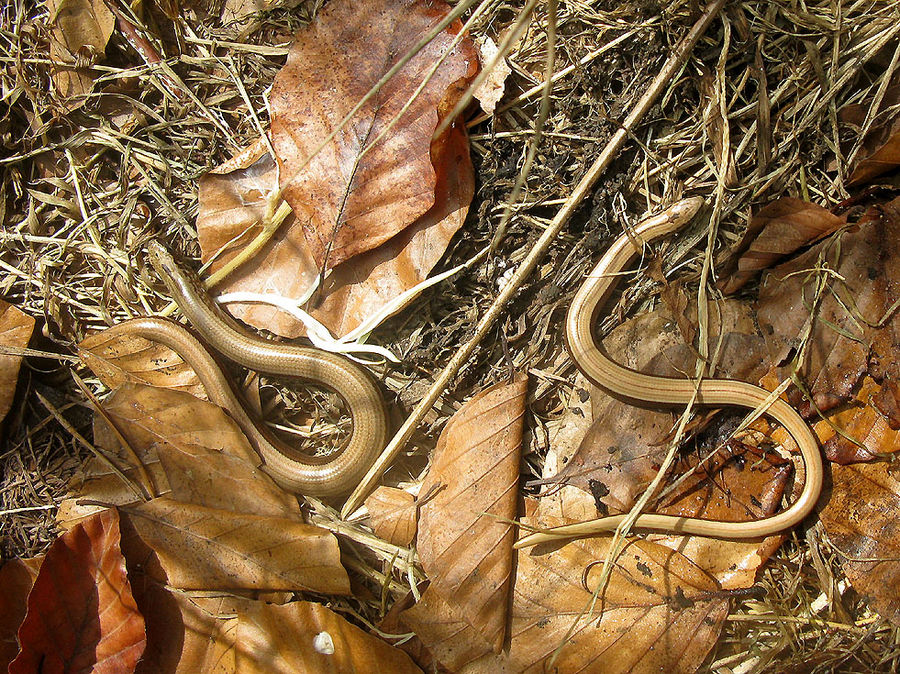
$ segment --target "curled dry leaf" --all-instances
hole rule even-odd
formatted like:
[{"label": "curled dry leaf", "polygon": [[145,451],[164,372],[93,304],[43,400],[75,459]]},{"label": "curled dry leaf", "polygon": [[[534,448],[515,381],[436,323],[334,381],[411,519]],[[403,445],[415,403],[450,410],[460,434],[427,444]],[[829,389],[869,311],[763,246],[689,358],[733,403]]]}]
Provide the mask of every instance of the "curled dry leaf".
[{"label": "curled dry leaf", "polygon": [[21,651],[9,667],[10,674],[29,674],[39,671],[93,672],[115,674],[132,671],[144,651],[145,643],[144,621],[133,598],[119,541],[119,521],[117,511],[109,509],[88,519],[57,539],[48,551],[28,598],[27,614],[18,634]]},{"label": "curled dry leaf", "polygon": [[527,377],[521,377],[511,383],[496,385],[474,396],[450,420],[439,438],[431,466],[420,493],[435,495],[421,506],[417,550],[423,567],[431,582],[427,592],[435,594],[456,607],[463,619],[472,625],[489,650],[499,652],[504,642],[511,570],[513,534],[511,523],[515,517]]},{"label": "curled dry leaf", "polygon": [[[28,344],[34,328],[34,319],[7,302],[0,300],[0,346],[24,349]],[[4,418],[11,408],[16,388],[16,384],[23,356],[0,354],[0,422]]]},{"label": "curled dry leaf", "polygon": [[[497,104],[504,95],[505,83],[512,71],[505,59],[501,59],[482,83],[475,91],[474,95],[486,115],[493,115]],[[480,61],[484,64],[489,64],[499,51],[497,45],[490,36],[484,35],[476,38],[475,43],[478,50]]]},{"label": "curled dry leaf", "polygon": [[353,625],[337,614],[320,604],[301,601],[279,606],[255,601],[240,612],[237,633],[237,671],[247,674],[293,674],[297,672],[347,674],[358,674],[379,672],[402,674],[421,674],[420,670],[405,653]]},{"label": "curled dry leaf", "polygon": [[[335,335],[342,336],[353,330],[389,301],[426,279],[443,254],[452,237],[464,222],[474,191],[474,178],[465,130],[452,126],[447,134],[432,143],[432,158],[436,172],[435,204],[401,233],[377,248],[337,266],[316,293],[307,309]],[[248,154],[249,167],[240,165],[224,174],[210,174],[200,181],[200,209],[197,226],[204,261],[217,254],[211,269],[218,269],[259,233],[269,201],[277,192],[277,171],[271,155]],[[296,219],[291,215],[271,241],[254,257],[233,273],[217,290],[223,292],[273,293],[282,297],[303,297],[309,292],[320,273]],[[291,338],[304,334],[305,328],[298,320],[275,308],[264,304],[232,303],[228,309],[235,317],[257,327]]]},{"label": "curled dry leaf", "polygon": [[47,0],[46,4],[51,23],[50,44],[50,61],[58,67],[53,71],[53,82],[63,98],[73,97],[72,108],[82,105],[93,84],[93,78],[87,67],[102,57],[107,43],[115,27],[115,17],[102,0]]},{"label": "curled dry leaf", "polygon": [[779,260],[832,233],[845,224],[845,218],[836,216],[823,207],[792,197],[783,197],[767,205],[752,218],[730,262],[720,273],[722,291],[726,294],[734,293],[761,271],[769,268]]},{"label": "curled dry leaf", "polygon": [[12,559],[0,567],[0,671],[7,671],[8,666],[19,651],[17,633],[26,613],[28,595],[33,585],[43,557],[27,560]]},{"label": "curled dry leaf", "polygon": [[376,534],[381,538],[395,545],[402,547],[408,547],[416,537],[417,517],[417,506],[413,495],[402,489],[384,486],[380,486],[366,499],[365,504],[369,513],[369,522]]},{"label": "curled dry leaf", "polygon": [[[598,671],[615,674],[657,671],[693,673],[716,641],[729,605],[713,579],[679,553],[646,541],[630,542],[614,566],[608,585],[595,606],[600,614],[582,614],[591,604],[610,539],[601,537],[576,541],[550,551],[519,553],[514,589],[508,653],[478,656],[470,646],[474,635],[470,627],[435,603],[418,612],[415,607],[402,616],[445,667],[463,674],[545,672],[554,651],[560,646],[554,670],[560,673]],[[551,526],[562,522],[548,518],[542,521],[526,520],[526,525]]]},{"label": "curled dry leaf", "polygon": [[[876,123],[862,141],[861,149],[857,155],[855,165],[848,180],[848,186],[855,186],[870,182],[876,178],[900,166],[900,118],[895,114]],[[881,105],[881,111],[895,110],[900,98],[900,85],[894,84],[885,90]],[[855,115],[841,115],[845,118]]]},{"label": "curled dry leaf", "polygon": [[[297,33],[285,66],[275,78],[270,99],[272,140],[280,167],[280,183],[284,196],[291,205],[318,267],[325,271],[358,254],[377,247],[414,222],[434,205],[436,177],[430,154],[432,135],[439,122],[439,109],[452,107],[461,92],[458,82],[475,76],[478,59],[470,39],[451,45],[462,26],[458,20],[436,36],[412,58],[352,117],[346,126],[318,154],[312,155],[377,81],[450,11],[441,0],[367,0],[363,3],[339,0],[329,3],[313,23]],[[414,101],[412,97],[436,62],[445,58]]]},{"label": "curled dry leaf", "polygon": [[851,400],[867,372],[878,382],[886,378],[900,380],[900,351],[894,346],[900,342],[900,318],[891,309],[900,297],[900,254],[895,243],[900,237],[900,203],[900,199],[869,212],[853,230],[839,232],[792,260],[767,273],[763,278],[758,305],[759,322],[767,342],[770,361],[779,367],[777,380],[789,378],[799,353],[804,355],[798,374],[812,398],[811,402],[795,388],[789,389],[788,399],[806,418],[832,409]]},{"label": "curled dry leaf", "polygon": [[346,595],[350,593],[348,576],[340,563],[340,553],[335,536],[324,529],[301,523],[294,519],[258,516],[183,503],[163,497],[124,509],[140,541],[127,540],[129,544],[145,544],[155,553],[164,574],[155,580],[183,589],[260,590],[310,591]]},{"label": "curled dry leaf", "polygon": [[900,538],[897,531],[896,514],[900,505],[900,483],[888,463],[843,465],[832,466],[830,495],[819,515],[831,542],[840,550],[843,570],[856,590],[870,599],[873,606],[883,617],[900,627]]}]

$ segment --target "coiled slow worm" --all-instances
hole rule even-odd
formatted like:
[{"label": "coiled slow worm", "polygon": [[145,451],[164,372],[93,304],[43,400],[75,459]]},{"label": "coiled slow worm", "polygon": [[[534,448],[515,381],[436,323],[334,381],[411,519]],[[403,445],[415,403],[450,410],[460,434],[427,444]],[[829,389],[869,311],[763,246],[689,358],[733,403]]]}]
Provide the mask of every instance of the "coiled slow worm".
[{"label": "coiled slow worm", "polygon": [[341,396],[349,409],[353,426],[349,439],[338,453],[324,457],[314,457],[291,448],[278,440],[250,416],[211,354],[191,333],[175,322],[159,318],[138,318],[116,325],[107,332],[128,332],[168,346],[193,368],[212,401],[225,409],[241,428],[263,460],[263,469],[284,488],[311,496],[330,498],[347,494],[357,485],[385,444],[388,424],[382,396],[373,380],[363,368],[342,356],[310,347],[281,344],[250,334],[219,309],[211,300],[197,277],[179,266],[161,244],[153,242],[147,247],[151,264],[166,285],[184,316],[210,346],[226,358],[254,371],[300,379],[320,384]]},{"label": "coiled slow worm", "polygon": [[[678,229],[691,220],[702,204],[702,199],[685,199],[664,213],[647,219],[613,243],[577,292],[567,314],[566,333],[569,350],[578,367],[588,379],[615,395],[641,402],[671,405],[687,405],[693,398],[696,385],[693,381],[646,375],[621,366],[608,358],[595,342],[593,328],[599,309],[610,294],[617,276],[639,250],[639,246]],[[699,382],[697,403],[708,406],[742,406],[754,409],[761,407],[785,428],[797,444],[806,469],[804,486],[797,500],[782,512],[768,518],[744,522],[727,522],[654,514],[639,514],[632,528],[733,539],[756,538],[780,532],[798,523],[812,511],[821,491],[823,476],[823,465],[816,437],[802,418],[788,403],[778,397],[772,401],[770,392],[751,384],[733,380],[707,379]],[[589,521],[546,529],[525,536],[516,542],[515,547],[522,548],[554,540],[582,537],[615,530],[627,515],[616,515]]]}]

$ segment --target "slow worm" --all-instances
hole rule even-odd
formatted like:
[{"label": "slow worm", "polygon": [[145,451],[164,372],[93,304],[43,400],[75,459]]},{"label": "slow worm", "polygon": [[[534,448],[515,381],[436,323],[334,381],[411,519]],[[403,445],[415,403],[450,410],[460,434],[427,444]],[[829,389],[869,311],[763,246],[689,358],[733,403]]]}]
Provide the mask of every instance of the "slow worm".
[{"label": "slow worm", "polygon": [[160,318],[140,318],[127,321],[110,329],[137,335],[172,348],[196,373],[212,401],[225,409],[241,428],[262,458],[264,470],[284,488],[311,496],[331,498],[347,494],[354,488],[383,448],[387,437],[387,417],[381,393],[365,369],[342,356],[310,347],[277,343],[251,334],[242,328],[215,305],[195,275],[182,269],[160,243],[152,242],[148,247],[150,263],[165,283],[184,316],[210,347],[228,359],[252,370],[314,382],[334,391],[345,401],[352,419],[352,433],[339,453],[325,457],[314,457],[291,448],[278,440],[251,417],[209,351],[189,332],[178,323]]},{"label": "slow worm", "polygon": [[[760,407],[783,426],[797,444],[806,467],[805,482],[798,499],[782,512],[768,518],[744,522],[727,522],[654,514],[640,514],[634,522],[634,528],[733,539],[756,538],[780,532],[798,523],[812,511],[821,491],[823,476],[823,465],[816,437],[802,418],[788,403],[779,398],[772,399],[769,391],[745,382],[721,379],[706,379],[699,382],[643,374],[619,365],[606,356],[594,339],[593,328],[600,308],[611,292],[616,277],[645,243],[678,229],[691,220],[702,204],[702,198],[684,200],[664,213],[647,219],[612,244],[578,291],[567,314],[566,333],[569,350],[578,367],[588,379],[614,395],[645,403],[671,405],[687,405],[693,399],[695,386],[699,386],[697,403],[708,406],[741,406],[755,409]],[[526,536],[516,542],[515,547],[522,548],[549,541],[587,536],[615,530],[627,515],[616,515],[585,522],[546,529]]]}]

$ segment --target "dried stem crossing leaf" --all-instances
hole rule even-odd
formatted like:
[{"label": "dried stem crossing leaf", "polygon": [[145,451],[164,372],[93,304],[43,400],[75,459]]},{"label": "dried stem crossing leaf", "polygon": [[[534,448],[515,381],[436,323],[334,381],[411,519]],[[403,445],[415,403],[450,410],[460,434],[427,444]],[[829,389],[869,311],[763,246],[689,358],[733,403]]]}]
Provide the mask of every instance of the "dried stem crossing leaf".
[{"label": "dried stem crossing leaf", "polygon": [[[27,346],[32,334],[35,322],[33,318],[7,302],[0,300],[0,346],[23,349]],[[4,418],[11,408],[16,388],[16,384],[22,360],[22,356],[0,353],[0,422]]]},{"label": "dried stem crossing leaf", "polygon": [[[323,270],[384,243],[429,210],[434,203],[436,178],[430,154],[432,135],[438,124],[440,105],[452,106],[455,100],[445,100],[460,93],[451,87],[460,79],[474,77],[478,59],[470,39],[451,46],[461,24],[456,23],[438,35],[393,76],[350,120],[320,153],[311,156],[369,89],[450,11],[447,4],[417,0],[368,0],[363,4],[340,0],[330,3],[309,26],[298,32],[284,68],[275,79],[270,100],[272,115],[271,133],[280,168],[280,185],[298,220],[317,266]],[[447,57],[413,102],[412,97],[437,60]],[[383,133],[393,123],[390,133]]]}]

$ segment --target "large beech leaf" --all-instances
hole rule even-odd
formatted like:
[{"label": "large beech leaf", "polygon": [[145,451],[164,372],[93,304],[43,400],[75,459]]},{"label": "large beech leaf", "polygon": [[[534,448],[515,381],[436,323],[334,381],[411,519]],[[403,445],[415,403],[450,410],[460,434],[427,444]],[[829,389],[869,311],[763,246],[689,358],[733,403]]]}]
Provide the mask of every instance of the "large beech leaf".
[{"label": "large beech leaf", "polygon": [[845,223],[845,219],[834,215],[823,207],[792,197],[783,197],[767,205],[752,218],[735,253],[732,263],[720,272],[723,292],[727,294],[735,292],[762,270],[767,269],[782,258],[836,230]]},{"label": "large beech leaf", "polygon": [[237,633],[237,671],[247,674],[291,674],[302,672],[321,674],[358,674],[379,672],[394,674],[417,674],[421,672],[405,653],[357,627],[324,606],[312,602],[299,601],[280,606],[255,601],[240,612]]},{"label": "large beech leaf", "polygon": [[[7,302],[0,300],[0,346],[24,349],[27,345],[31,337],[35,323],[34,319]],[[11,408],[16,388],[16,384],[23,356],[0,353],[0,422],[4,418]]]},{"label": "large beech leaf", "polygon": [[119,521],[117,511],[110,509],[91,517],[57,539],[48,551],[28,599],[28,611],[18,633],[21,651],[9,668],[10,674],[30,674],[34,672],[88,672],[116,674],[133,670],[145,647],[144,621],[133,598],[119,542]]},{"label": "large beech leaf", "polygon": [[[431,154],[437,177],[434,205],[405,230],[382,245],[337,266],[306,308],[335,335],[342,336],[356,328],[377,309],[425,279],[443,254],[452,237],[464,222],[474,191],[473,171],[465,131],[453,126],[448,133],[433,142]],[[278,190],[276,165],[268,154],[249,153],[249,166],[242,162],[229,172],[208,174],[200,182],[200,209],[197,224],[203,259],[208,261],[215,256],[211,269],[216,270],[229,260],[258,233],[268,202]],[[292,215],[261,251],[232,274],[216,291],[272,293],[285,297],[300,297],[306,295],[319,276],[319,271],[296,219]],[[257,303],[231,303],[227,307],[234,316],[252,325],[291,338],[304,334],[305,328],[297,319],[271,306]]]},{"label": "large beech leaf", "polygon": [[125,509],[141,542],[153,550],[163,571],[157,580],[182,589],[260,590],[313,591],[328,594],[350,594],[349,579],[340,562],[340,553],[336,538],[326,530],[290,519],[259,516],[177,502],[165,497]]},{"label": "large beech leaf", "polygon": [[[599,537],[575,541],[551,551],[534,551],[519,553],[512,605],[509,650],[499,655],[491,653],[480,656],[472,644],[479,636],[439,600],[419,604],[402,614],[402,620],[414,630],[431,652],[449,670],[468,673],[525,672],[555,671],[560,673],[598,671],[614,674],[645,672],[694,672],[715,642],[730,604],[711,577],[676,551],[645,541],[630,542],[618,559],[607,586],[596,604],[596,614],[581,616],[592,600],[610,538]],[[552,526],[560,520],[524,520],[534,526]],[[561,646],[554,669],[546,669],[555,650]]]},{"label": "large beech leaf", "polygon": [[[461,89],[452,85],[475,74],[478,58],[468,37],[451,49],[451,44],[461,25],[458,21],[436,36],[372,97],[320,153],[312,154],[371,87],[450,11],[440,0],[366,0],[362,3],[338,0],[329,3],[314,22],[297,33],[285,66],[275,78],[270,99],[272,140],[280,167],[280,185],[298,220],[317,266],[328,270],[341,262],[384,243],[430,209],[434,203],[436,178],[430,154],[432,136],[439,120],[439,107],[453,104]],[[448,55],[414,101],[412,97],[434,64]],[[393,128],[366,150],[396,118]]]},{"label": "large beech leaf", "polygon": [[833,465],[831,471],[831,488],[827,503],[819,515],[831,541],[840,551],[843,570],[856,590],[869,598],[873,607],[884,617],[900,627],[900,537],[898,531],[896,514],[900,506],[900,483],[888,463],[843,465]]},{"label": "large beech leaf", "polygon": [[[767,342],[771,363],[779,367],[777,380],[790,377],[794,358],[800,351],[810,316],[814,319],[803,351],[804,357],[798,374],[812,397],[811,402],[795,388],[789,390],[789,400],[805,416],[809,417],[849,401],[867,373],[880,382],[885,377],[900,381],[900,353],[894,346],[900,342],[900,318],[889,310],[900,297],[900,251],[895,244],[900,237],[900,198],[867,213],[853,230],[839,232],[792,260],[767,273],[763,278],[758,305],[759,322]],[[816,299],[817,287],[821,287],[820,298]]]},{"label": "large beech leaf", "polygon": [[421,506],[417,548],[422,565],[431,582],[428,592],[437,594],[456,607],[465,620],[471,624],[492,650],[499,652],[505,638],[512,555],[513,532],[510,523],[515,515],[527,377],[521,377],[512,382],[492,386],[473,397],[450,420],[439,438],[431,466],[420,493],[435,495]]}]

